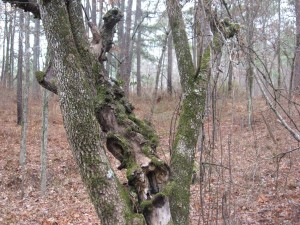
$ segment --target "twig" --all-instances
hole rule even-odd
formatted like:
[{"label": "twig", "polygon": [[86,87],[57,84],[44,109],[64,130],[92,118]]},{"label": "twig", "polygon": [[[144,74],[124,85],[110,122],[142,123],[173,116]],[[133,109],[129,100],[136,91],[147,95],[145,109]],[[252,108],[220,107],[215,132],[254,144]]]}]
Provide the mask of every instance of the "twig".
[{"label": "twig", "polygon": [[265,124],[272,140],[274,143],[274,144],[278,145],[277,141],[276,140],[270,127],[270,125],[266,120],[265,115],[264,117],[263,112],[261,112],[262,117]]},{"label": "twig", "polygon": [[81,6],[84,12],[85,16],[88,22],[90,19],[87,14],[86,10],[82,4],[81,5]]},{"label": "twig", "polygon": [[296,147],[298,148],[295,148],[291,150],[277,154],[278,155],[273,156],[273,158],[282,158],[287,154],[295,151],[300,149],[300,147]]},{"label": "twig", "polygon": [[209,165],[218,167],[222,167],[222,168],[230,170],[228,169],[230,168],[219,164],[204,162],[202,162],[202,165]]},{"label": "twig", "polygon": [[294,138],[296,140],[299,142],[300,142],[300,134],[291,128],[284,119],[271,102],[271,101],[268,97],[265,91],[261,85],[261,82],[259,78],[255,74],[255,78],[260,89],[269,106],[271,109],[275,114],[279,121],[283,126],[285,129],[289,131],[289,132]]}]

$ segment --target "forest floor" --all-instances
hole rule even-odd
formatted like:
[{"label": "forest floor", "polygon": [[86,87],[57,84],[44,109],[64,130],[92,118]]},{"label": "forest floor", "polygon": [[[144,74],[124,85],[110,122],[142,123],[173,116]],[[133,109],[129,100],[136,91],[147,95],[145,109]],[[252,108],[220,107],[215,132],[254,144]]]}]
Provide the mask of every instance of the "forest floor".
[{"label": "forest floor", "polygon": [[[219,99],[216,114],[215,134],[212,136],[213,126],[211,115],[205,118],[205,136],[203,150],[197,153],[195,169],[197,173],[195,181],[191,188],[191,224],[278,224],[293,225],[300,224],[300,149],[287,154],[279,155],[300,146],[280,124],[262,99],[254,99],[253,116],[253,129],[248,129],[246,99],[240,96],[233,101],[227,98]],[[16,124],[16,104],[15,95],[7,90],[0,89],[0,217],[0,224],[37,225],[68,225],[99,224],[97,217],[78,172],[67,140],[59,108],[57,97],[52,96],[49,106],[49,119],[47,189],[46,196],[41,196],[40,189],[41,99],[30,99],[28,135],[27,140],[27,161],[25,175],[25,185],[22,187],[19,159],[21,132],[21,127]],[[163,96],[161,101],[157,104],[153,121],[160,138],[160,146],[158,150],[162,158],[169,162],[169,143],[170,125],[178,100]],[[147,98],[140,99],[135,97],[131,99],[135,107],[135,112],[140,118],[144,118],[150,110],[151,99]],[[299,113],[292,111],[290,116],[300,123]],[[114,159],[113,166],[118,166]],[[23,187],[24,197],[21,197]]]}]

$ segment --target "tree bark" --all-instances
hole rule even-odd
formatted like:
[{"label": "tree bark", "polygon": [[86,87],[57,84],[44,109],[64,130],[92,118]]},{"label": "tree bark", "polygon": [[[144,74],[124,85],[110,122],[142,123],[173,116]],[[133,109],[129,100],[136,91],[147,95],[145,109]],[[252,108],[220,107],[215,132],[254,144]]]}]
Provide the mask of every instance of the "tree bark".
[{"label": "tree bark", "polygon": [[41,145],[41,185],[40,183],[41,194],[42,196],[45,195],[46,191],[47,183],[47,151],[48,131],[48,109],[49,91],[46,89],[44,89],[43,92],[43,102],[42,121],[42,126]]},{"label": "tree bark", "polygon": [[[118,24],[118,28],[117,32],[118,38],[118,46],[119,52],[118,57],[121,63],[119,65],[116,78],[120,80],[122,79],[122,74],[121,69],[123,61],[124,55],[125,42],[124,33],[124,20],[121,20]],[[119,0],[118,2],[118,6],[123,13],[125,10],[125,0]]]},{"label": "tree bark", "polygon": [[13,87],[14,73],[14,44],[15,34],[16,14],[17,10],[15,9],[13,9],[13,15],[12,28],[13,26],[11,33],[10,38],[11,36],[10,45],[10,70],[8,80],[8,87],[11,88]]},{"label": "tree bark", "polygon": [[[34,74],[35,72],[40,70],[39,66],[40,50],[40,20],[35,20],[34,37],[33,55],[33,70]],[[39,86],[37,81],[35,79],[33,82],[33,96],[39,96]]]},{"label": "tree bark", "polygon": [[173,63],[173,43],[172,32],[169,36],[167,45],[168,51],[167,53],[168,57],[167,74],[167,91],[170,96],[172,95],[173,88],[172,85],[172,81]]},{"label": "tree bark", "polygon": [[171,164],[170,205],[173,222],[175,224],[189,224],[189,209],[190,187],[192,176],[195,149],[197,142],[197,140],[202,123],[203,114],[205,109],[206,89],[206,84],[205,77],[201,74],[197,75],[193,63],[192,57],[189,48],[189,44],[181,11],[181,8],[177,0],[167,0],[167,10],[170,24],[172,31],[174,45],[177,59],[180,78],[182,89],[182,102],[178,128],[172,150]]},{"label": "tree bark", "polygon": [[252,128],[252,111],[253,111],[252,107],[253,89],[254,73],[252,65],[253,55],[253,35],[254,30],[253,17],[253,4],[252,0],[247,0],[246,5],[246,21],[248,25],[247,28],[247,47],[246,52],[247,56],[246,57],[247,68],[246,72],[247,88],[248,106],[247,104],[248,110],[248,126],[251,130]]},{"label": "tree bark", "polygon": [[18,62],[17,81],[17,124],[20,125],[21,125],[23,118],[22,119],[23,107],[22,87],[23,79],[23,40],[24,20],[24,14],[23,10],[19,10],[19,25],[20,29],[19,34],[19,41],[18,58]]},{"label": "tree bark", "polygon": [[[76,1],[70,1],[68,5],[63,2],[53,0],[53,1],[41,4],[41,13],[47,38],[54,54],[51,65],[45,73],[37,73],[38,81],[59,95],[64,123],[69,141],[71,146],[83,180],[86,185],[91,198],[102,224],[144,224],[146,219],[147,224],[167,224],[170,220],[168,197],[163,192],[169,176],[168,166],[156,156],[155,149],[159,138],[147,123],[136,118],[132,112],[132,107],[124,97],[124,93],[114,81],[110,81],[103,73],[103,66],[89,51],[88,44],[84,38],[84,26],[82,20],[80,4]],[[127,168],[128,185],[131,190],[136,192],[136,197],[130,200],[128,193],[119,182],[114,173],[106,156],[104,143],[108,149],[121,163],[119,169]],[[116,8],[105,14],[104,27],[101,33],[106,49],[110,49],[111,43],[109,35],[113,35],[113,27],[121,18],[120,13]],[[100,133],[106,138],[100,141]],[[114,16],[118,20],[113,20]]]},{"label": "tree bark", "polygon": [[92,22],[96,25],[97,24],[96,17],[97,4],[96,0],[92,0],[91,16]]},{"label": "tree bark", "polygon": [[122,56],[123,56],[120,73],[121,71],[121,78],[124,83],[123,82],[123,86],[125,93],[127,97],[129,96],[130,86],[131,65],[132,61],[131,52],[132,51],[131,46],[131,41],[132,43],[131,36],[131,32],[132,24],[131,26],[132,20],[132,5],[133,1],[132,0],[128,0],[126,10],[126,19],[125,23],[126,25],[124,37],[125,41],[124,45],[122,49],[123,51]]},{"label": "tree bark", "polygon": [[[89,20],[85,22],[88,22],[90,20],[90,0],[86,0],[85,10],[86,16],[87,18],[85,19],[89,19]],[[89,28],[88,23],[86,23],[86,26],[85,27],[87,36],[89,37]]]},{"label": "tree bark", "polygon": [[231,96],[233,88],[233,62],[231,61],[229,62],[228,71],[228,91],[227,89],[228,93],[228,96]]},{"label": "tree bark", "polygon": [[[136,43],[136,57],[137,69],[136,73],[137,83],[137,96],[139,96],[140,97],[142,93],[141,76],[141,41],[142,43],[141,36],[141,27],[138,27]],[[142,17],[141,0],[137,0],[136,7],[136,18],[137,24],[139,23]]]},{"label": "tree bark", "polygon": [[54,55],[53,60],[54,69],[57,76],[58,93],[60,100],[62,113],[69,142],[71,146],[83,180],[87,186],[92,201],[101,220],[101,224],[125,224],[125,211],[126,202],[118,193],[118,183],[116,179],[106,156],[104,148],[99,138],[100,128],[96,120],[94,113],[94,104],[92,100],[95,93],[95,87],[92,86],[95,74],[87,74],[92,71],[85,71],[83,66],[87,66],[88,60],[82,61],[81,55],[86,54],[83,48],[82,52],[77,49],[77,45],[82,41],[75,31],[79,32],[83,35],[82,24],[77,24],[78,27],[74,27],[76,21],[69,22],[69,18],[75,17],[75,13],[81,13],[80,5],[76,1],[72,1],[68,7],[63,1],[55,1],[40,3],[40,7],[47,38],[52,47],[52,51]]},{"label": "tree bark", "polygon": [[29,13],[26,13],[25,20],[25,28],[21,28],[25,30],[25,80],[24,101],[23,110],[22,115],[23,113],[22,120],[23,118],[22,125],[21,143],[20,148],[20,162],[22,177],[22,185],[21,192],[22,198],[24,197],[25,181],[25,167],[26,163],[27,147],[26,142],[27,138],[28,118],[28,99],[30,82],[29,77],[30,70],[29,66],[30,60],[30,54],[29,50],[30,46],[29,41],[29,26],[30,20]]},{"label": "tree bark", "polygon": [[7,6],[5,3],[5,21],[4,26],[3,41],[3,45],[2,62],[1,79],[3,86],[6,86],[6,82],[5,82],[7,74],[6,73],[6,63],[3,63],[7,60],[5,60],[7,52],[6,50],[5,52],[5,47],[9,45],[8,44],[6,40],[6,38],[8,34],[8,17]]},{"label": "tree bark", "polygon": [[277,30],[278,34],[277,47],[277,70],[278,74],[277,85],[277,99],[281,98],[280,97],[280,94],[281,90],[280,90],[282,85],[282,81],[281,66],[281,0],[278,0],[278,21]]},{"label": "tree bark", "polygon": [[103,9],[103,0],[98,0],[99,4],[99,18],[98,27],[100,28],[102,25]]},{"label": "tree bark", "polygon": [[295,0],[295,4],[296,20],[296,44],[295,51],[294,70],[294,88],[292,88],[298,92],[296,93],[300,93],[300,4],[299,0]]}]

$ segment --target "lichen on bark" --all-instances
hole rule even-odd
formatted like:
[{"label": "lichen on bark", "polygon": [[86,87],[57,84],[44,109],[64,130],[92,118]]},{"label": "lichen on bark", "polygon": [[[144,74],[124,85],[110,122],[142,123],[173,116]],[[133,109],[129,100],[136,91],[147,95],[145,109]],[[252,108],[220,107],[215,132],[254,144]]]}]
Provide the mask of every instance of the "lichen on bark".
[{"label": "lichen on bark", "polygon": [[[205,74],[200,69],[200,73],[194,68],[184,23],[179,2],[176,0],[167,0],[167,8],[170,24],[172,31],[174,43],[182,89],[182,99],[180,115],[175,139],[172,150],[171,163],[170,167],[171,169],[171,184],[166,188],[170,198],[170,205],[173,223],[178,225],[185,224],[189,224],[189,205],[190,187],[193,169],[195,148],[197,143],[198,133],[202,124],[202,120],[205,107],[206,91],[206,83]],[[210,57],[205,54],[206,61]]]},{"label": "lichen on bark", "polygon": [[[158,143],[158,137],[152,127],[147,122],[137,119],[133,113],[133,107],[126,99],[123,91],[116,82],[110,80],[105,76],[102,64],[87,51],[87,43],[83,38],[83,23],[77,20],[76,14],[79,10],[78,1],[73,1],[68,4],[57,0],[53,0],[44,5],[41,0],[41,13],[45,26],[47,38],[51,45],[53,54],[52,62],[40,83],[46,88],[53,84],[53,92],[59,94],[64,123],[70,143],[83,180],[87,187],[90,196],[102,224],[156,224],[159,219],[154,216],[164,217],[165,225],[170,219],[170,214],[167,198],[157,198],[151,209],[143,212],[140,205],[145,200],[152,197],[162,191],[169,177],[169,167],[157,157],[155,150]],[[113,172],[105,153],[106,148],[120,161],[119,169],[127,169],[128,186],[131,193],[135,192],[134,198],[130,197],[129,193],[124,186],[120,184]],[[113,27],[106,26],[102,29],[106,45],[105,52],[110,49]],[[112,21],[112,16],[117,16],[119,11],[114,9],[111,15],[104,20]],[[164,214],[160,214],[158,210],[164,206]]]}]

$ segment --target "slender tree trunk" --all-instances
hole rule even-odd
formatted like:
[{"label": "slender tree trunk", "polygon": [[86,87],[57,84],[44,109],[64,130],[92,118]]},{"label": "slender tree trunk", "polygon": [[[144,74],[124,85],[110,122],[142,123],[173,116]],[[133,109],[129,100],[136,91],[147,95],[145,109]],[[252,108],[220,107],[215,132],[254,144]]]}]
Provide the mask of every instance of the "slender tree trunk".
[{"label": "slender tree trunk", "polygon": [[121,77],[124,83],[123,86],[125,93],[125,94],[128,98],[129,95],[130,85],[131,65],[132,61],[131,54],[132,49],[131,48],[132,44],[131,41],[131,30],[132,24],[131,26],[132,20],[132,6],[133,0],[128,0],[127,4],[126,13],[126,21],[125,23],[126,25],[124,37],[125,41],[123,49],[123,56],[121,68]]},{"label": "slender tree trunk", "polygon": [[92,0],[91,16],[92,21],[96,26],[97,22],[97,18],[96,14],[97,8],[97,4],[96,0]]},{"label": "slender tree trunk", "polygon": [[28,99],[30,82],[29,80],[30,66],[29,68],[30,58],[30,54],[29,50],[30,46],[29,41],[29,34],[30,30],[29,29],[30,18],[29,13],[26,13],[25,22],[26,20],[25,27],[21,29],[25,29],[26,33],[25,34],[25,79],[24,100],[23,111],[22,132],[21,136],[20,155],[20,162],[22,178],[22,194],[21,194],[23,199],[24,195],[25,184],[24,186],[25,180],[25,166],[26,164],[27,146],[26,142],[27,138],[28,116]]},{"label": "slender tree trunk", "polygon": [[233,87],[233,65],[232,61],[229,62],[228,73],[228,96],[231,96]]},{"label": "slender tree trunk", "polygon": [[[141,29],[140,24],[137,31],[136,48],[136,57],[137,69],[136,73],[137,83],[137,96],[139,96],[140,97],[142,93],[141,76],[141,41],[142,43],[141,36]],[[141,0],[137,0],[136,7],[136,19],[137,23],[139,23],[142,17]]]},{"label": "slender tree trunk", "polygon": [[10,37],[11,35],[10,46],[10,70],[8,80],[8,84],[9,88],[11,88],[13,87],[14,73],[14,44],[16,25],[15,27],[16,21],[16,13],[17,11],[14,7],[13,12],[12,31]]},{"label": "slender tree trunk", "polygon": [[182,15],[181,8],[177,0],[167,0],[167,10],[170,24],[172,31],[174,45],[177,58],[180,79],[183,93],[182,98],[181,110],[179,119],[178,128],[172,150],[171,163],[171,184],[170,205],[173,222],[175,224],[189,224],[189,208],[190,186],[192,177],[193,169],[195,148],[197,141],[200,129],[202,125],[202,120],[205,108],[206,90],[206,82],[204,82],[205,78],[200,74],[196,75],[196,71],[194,67],[192,57],[190,52],[188,40]]},{"label": "slender tree trunk", "polygon": [[[265,65],[265,69],[264,71],[267,75],[268,73],[268,77],[266,77],[265,82],[266,85],[268,85],[268,82],[271,81],[271,77],[269,75],[268,70],[268,58],[267,54],[263,54],[263,62]],[[266,27],[267,19],[267,15],[265,15],[264,17],[263,15],[262,24],[262,36],[265,37],[266,37],[267,34],[266,33]],[[263,45],[264,51],[267,51],[267,42],[268,40],[269,39],[265,38],[263,42]],[[268,5],[264,5],[265,8]]]},{"label": "slender tree trunk", "polygon": [[[39,71],[40,69],[39,61],[40,57],[40,20],[35,20],[34,37],[33,55],[33,72]],[[40,88],[38,83],[36,79],[34,79],[33,84],[33,96],[39,96]]]},{"label": "slender tree trunk", "polygon": [[197,1],[194,1],[194,8],[195,12],[194,15],[193,32],[192,46],[193,62],[196,69],[197,65],[197,51],[198,41],[197,43],[198,37],[198,21],[199,23],[198,12],[197,14],[198,10],[197,9],[198,5]]},{"label": "slender tree trunk", "polygon": [[30,83],[29,78],[30,69],[29,65],[30,61],[30,54],[29,50],[30,46],[29,41],[29,28],[30,18],[28,13],[26,13],[26,19],[25,17],[26,22],[24,27],[26,32],[25,35],[25,81],[24,98],[23,113],[22,132],[21,148],[20,159],[20,166],[24,166],[26,162],[26,143],[28,120],[27,121],[28,109],[28,95]]},{"label": "slender tree trunk", "polygon": [[157,67],[157,71],[156,75],[155,86],[154,91],[152,97],[152,102],[151,107],[150,114],[148,118],[148,122],[149,120],[151,123],[153,115],[155,106],[157,102],[157,98],[158,88],[159,79],[162,69],[164,56],[165,56],[166,47],[169,34],[169,32],[167,32],[165,36],[165,38],[163,42],[163,45],[161,53]]},{"label": "slender tree trunk", "polygon": [[22,99],[23,99],[22,95],[22,91],[23,73],[23,42],[24,18],[24,14],[23,10],[19,10],[19,28],[20,26],[19,35],[19,40],[18,59],[18,63],[17,82],[17,124],[20,125],[21,125],[23,118],[22,120],[23,106]]},{"label": "slender tree trunk", "polygon": [[[119,52],[118,57],[121,62],[118,68],[117,77],[117,79],[123,79],[122,76],[123,74],[121,70],[122,70],[122,65],[124,62],[124,50],[125,46],[124,29],[124,20],[121,20],[118,24],[118,40]],[[119,0],[118,2],[118,6],[123,13],[125,10],[125,0]]]},{"label": "slender tree trunk", "polygon": [[101,28],[102,24],[103,10],[103,0],[98,0],[99,4],[99,17],[98,28]]},{"label": "slender tree trunk", "polygon": [[[90,4],[90,0],[86,0],[86,1],[85,9],[86,15],[90,20],[90,8],[91,10]],[[86,33],[88,36],[89,38],[89,27],[87,23],[86,24]]]},{"label": "slender tree trunk", "polygon": [[6,66],[5,60],[7,51],[6,53],[5,49],[6,45],[9,45],[6,42],[6,38],[8,31],[8,18],[7,14],[8,14],[7,10],[7,6],[5,3],[5,10],[4,8],[5,18],[4,28],[3,39],[3,45],[2,62],[1,79],[1,81],[4,87],[5,85],[6,87],[5,83],[6,75],[5,73],[6,69],[5,64]]},{"label": "slender tree trunk", "polygon": [[298,95],[300,92],[300,4],[299,0],[295,0],[296,21],[296,44],[295,51],[294,76],[294,89],[297,90]]},{"label": "slender tree trunk", "polygon": [[247,27],[247,48],[246,52],[247,54],[246,58],[247,62],[247,70],[246,74],[247,82],[247,86],[248,106],[248,126],[251,130],[252,128],[252,111],[253,111],[252,107],[253,89],[254,73],[252,65],[253,56],[252,58],[253,52],[252,54],[253,48],[253,34],[254,30],[253,17],[253,11],[252,13],[253,8],[253,4],[252,0],[247,0],[246,4],[246,18],[248,26]]},{"label": "slender tree trunk", "polygon": [[162,67],[161,71],[160,82],[160,89],[162,93],[163,90],[163,81],[165,76],[164,73],[165,61],[165,57],[163,57],[162,66],[160,67]]},{"label": "slender tree trunk", "polygon": [[167,74],[167,91],[170,96],[172,95],[172,81],[173,63],[173,43],[172,33],[170,33],[168,38],[168,42],[167,44],[168,51],[167,53],[168,57]]},{"label": "slender tree trunk", "polygon": [[278,74],[277,87],[277,97],[279,100],[281,90],[280,90],[282,85],[282,81],[281,66],[281,0],[278,0],[278,25],[277,29],[278,34],[277,47],[277,63],[278,65],[277,70]]},{"label": "slender tree trunk", "polygon": [[12,21],[13,17],[11,13],[10,12],[9,19],[9,25],[8,29],[6,33],[6,51],[5,68],[5,74],[3,82],[6,85],[4,86],[9,86],[8,83],[9,77],[11,76],[10,72],[11,72],[10,53],[11,53],[10,44],[11,37],[12,31]]},{"label": "slender tree trunk", "polygon": [[41,145],[41,190],[41,194],[44,195],[45,195],[46,191],[47,181],[47,150],[48,130],[48,105],[49,95],[48,90],[44,89],[43,92],[43,102],[42,121],[42,126]]}]

